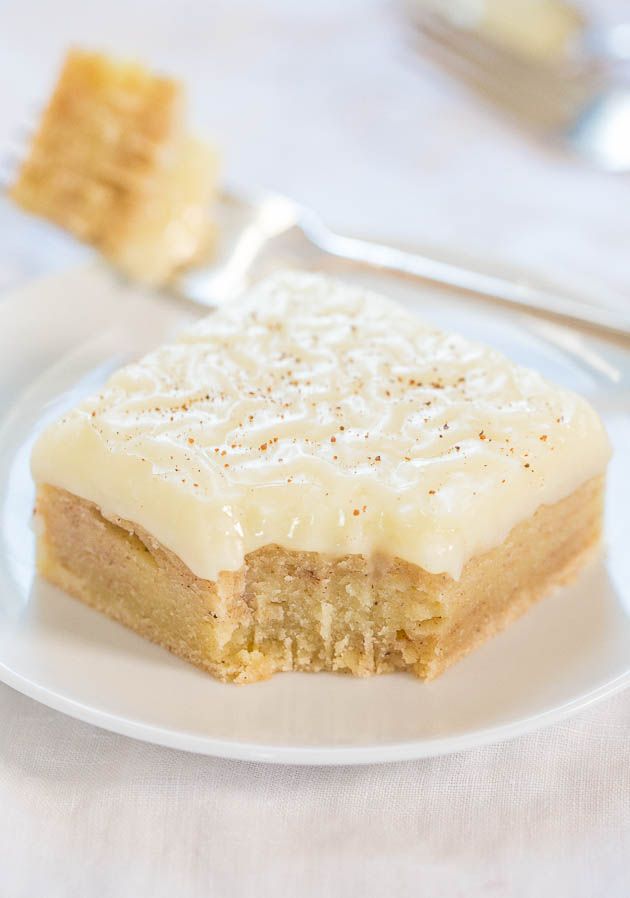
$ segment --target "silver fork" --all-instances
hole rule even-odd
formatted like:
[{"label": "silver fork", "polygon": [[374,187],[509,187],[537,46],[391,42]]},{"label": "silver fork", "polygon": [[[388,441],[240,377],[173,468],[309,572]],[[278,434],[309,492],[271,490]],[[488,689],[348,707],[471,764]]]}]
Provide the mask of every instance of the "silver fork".
[{"label": "silver fork", "polygon": [[221,194],[218,211],[220,238],[217,254],[210,264],[181,274],[170,286],[180,296],[211,308],[228,304],[254,281],[282,266],[306,267],[329,271],[334,261],[336,272],[348,262],[356,272],[357,267],[400,275],[424,283],[430,283],[588,325],[626,337],[630,336],[630,314],[597,305],[581,297],[571,296],[520,277],[511,277],[465,266],[385,245],[339,235],[330,230],[314,212],[279,194],[265,193],[254,195],[235,192]]},{"label": "silver fork", "polygon": [[630,88],[612,73],[612,63],[627,61],[630,55],[630,43],[627,24],[600,31],[593,29],[584,31],[581,52],[573,57],[551,63],[520,55],[497,42],[487,39],[478,26],[453,20],[446,12],[438,12],[420,1],[406,4],[418,29],[422,47],[428,56],[536,133],[542,135],[585,159],[590,164],[609,172],[630,171]]},{"label": "silver fork", "polygon": [[[356,273],[357,268],[377,272],[386,272],[418,281],[452,289],[591,327],[623,337],[630,337],[630,314],[553,288],[516,273],[504,274],[452,262],[378,243],[340,235],[329,229],[315,212],[278,193],[224,190],[219,195],[214,214],[217,219],[218,245],[209,262],[178,274],[165,289],[179,297],[213,310],[230,303],[255,281],[283,266],[324,270],[347,265]],[[13,182],[21,154],[4,157],[4,170],[0,178],[0,192]]]}]

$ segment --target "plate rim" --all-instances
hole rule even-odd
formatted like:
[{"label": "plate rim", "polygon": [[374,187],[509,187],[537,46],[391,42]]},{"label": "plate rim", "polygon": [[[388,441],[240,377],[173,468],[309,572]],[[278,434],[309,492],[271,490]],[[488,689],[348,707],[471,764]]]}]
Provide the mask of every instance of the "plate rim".
[{"label": "plate rim", "polygon": [[[394,743],[386,743],[358,746],[317,747],[309,746],[284,746],[204,737],[143,723],[104,711],[67,697],[32,681],[0,662],[0,682],[45,706],[82,722],[135,740],[203,756],[257,763],[303,766],[345,766],[400,762],[433,758],[504,742],[535,732],[571,716],[597,702],[621,692],[630,686],[630,670],[567,703],[517,721],[453,736]],[[233,684],[222,684],[233,689]]]}]

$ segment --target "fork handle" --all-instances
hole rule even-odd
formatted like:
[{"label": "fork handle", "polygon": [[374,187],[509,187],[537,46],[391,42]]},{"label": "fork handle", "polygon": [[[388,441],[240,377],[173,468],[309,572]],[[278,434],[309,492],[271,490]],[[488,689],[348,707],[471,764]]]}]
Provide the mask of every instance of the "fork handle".
[{"label": "fork handle", "polygon": [[362,264],[375,269],[384,270],[427,281],[530,310],[541,312],[602,330],[619,336],[630,337],[630,316],[621,311],[597,305],[522,282],[516,282],[497,274],[467,268],[389,246],[337,235],[319,226],[314,234],[309,228],[309,237],[327,252],[337,257]]}]

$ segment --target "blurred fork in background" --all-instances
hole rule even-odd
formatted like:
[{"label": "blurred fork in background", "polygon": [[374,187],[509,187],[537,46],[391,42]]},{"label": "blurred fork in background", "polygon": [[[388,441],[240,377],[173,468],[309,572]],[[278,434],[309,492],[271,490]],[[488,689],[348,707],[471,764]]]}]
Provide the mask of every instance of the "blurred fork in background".
[{"label": "blurred fork in background", "polygon": [[622,66],[630,60],[630,24],[600,28],[591,23],[572,5],[562,0],[406,0],[405,5],[418,31],[424,53],[535,133],[576,154],[600,169],[612,172],[630,171],[630,82]]}]

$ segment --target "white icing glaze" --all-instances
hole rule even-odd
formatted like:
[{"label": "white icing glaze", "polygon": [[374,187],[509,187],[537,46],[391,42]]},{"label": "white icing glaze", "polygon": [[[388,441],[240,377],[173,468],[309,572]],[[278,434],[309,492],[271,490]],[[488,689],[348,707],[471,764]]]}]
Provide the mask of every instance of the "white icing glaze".
[{"label": "white icing glaze", "polygon": [[539,505],[559,501],[605,468],[611,451],[598,415],[583,398],[549,384],[538,373],[516,366],[497,352],[426,326],[395,304],[361,289],[314,275],[287,273],[264,283],[234,308],[209,316],[178,339],[117,372],[100,392],[44,431],[33,451],[34,477],[94,502],[106,512],[136,522],[179,556],[196,575],[215,580],[219,571],[239,569],[245,554],[271,542],[295,549],[340,554],[382,552],[395,555],[431,571],[458,577],[467,559],[501,543],[514,525],[534,513]]}]

